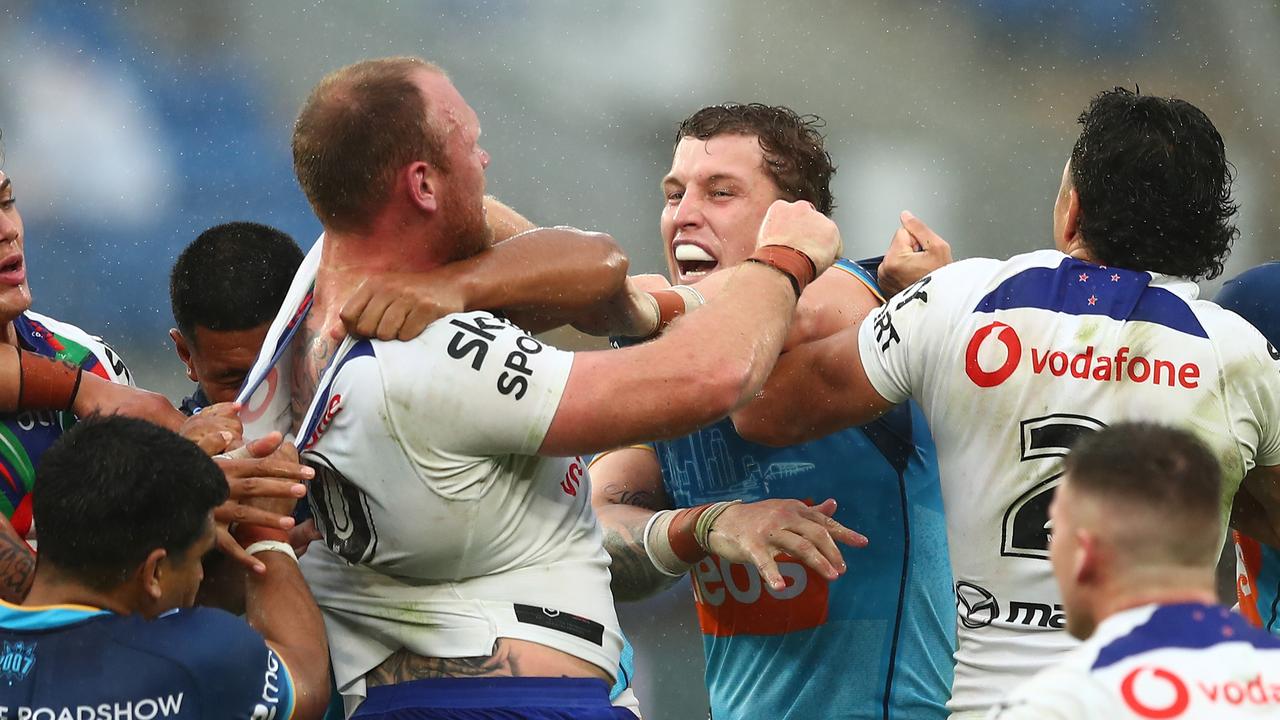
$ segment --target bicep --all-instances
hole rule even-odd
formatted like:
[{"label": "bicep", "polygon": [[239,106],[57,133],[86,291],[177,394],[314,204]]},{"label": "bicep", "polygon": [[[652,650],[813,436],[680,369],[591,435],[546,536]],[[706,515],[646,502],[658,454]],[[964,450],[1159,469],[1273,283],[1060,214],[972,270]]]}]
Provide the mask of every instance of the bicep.
[{"label": "bicep", "polygon": [[646,446],[630,446],[602,453],[593,458],[589,466],[592,490],[592,505],[599,510],[611,505],[633,506],[655,511],[670,507],[670,502],[664,490],[660,466],[653,448]]}]

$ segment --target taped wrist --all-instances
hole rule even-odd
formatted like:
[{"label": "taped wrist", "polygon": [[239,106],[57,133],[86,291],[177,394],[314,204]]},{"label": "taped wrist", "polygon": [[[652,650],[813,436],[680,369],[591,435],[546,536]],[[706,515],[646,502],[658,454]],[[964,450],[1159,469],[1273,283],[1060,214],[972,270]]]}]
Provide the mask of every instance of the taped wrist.
[{"label": "taped wrist", "polygon": [[666,328],[675,318],[688,313],[705,304],[705,298],[699,291],[690,286],[676,285],[663,290],[655,291],[648,293],[657,305],[658,311],[658,325],[651,335],[656,335]]},{"label": "taped wrist", "polygon": [[29,351],[19,350],[19,386],[17,410],[70,410],[78,393],[83,375],[83,369],[65,361],[40,355]]},{"label": "taped wrist", "polygon": [[650,518],[643,532],[644,546],[649,559],[658,570],[669,576],[678,577],[709,554],[709,534],[716,519],[729,507],[742,501],[735,501],[706,504],[684,509],[660,511]]},{"label": "taped wrist", "polygon": [[817,276],[816,265],[804,252],[786,245],[767,245],[757,249],[746,261],[767,265],[779,271],[789,279],[798,299],[804,290]]}]

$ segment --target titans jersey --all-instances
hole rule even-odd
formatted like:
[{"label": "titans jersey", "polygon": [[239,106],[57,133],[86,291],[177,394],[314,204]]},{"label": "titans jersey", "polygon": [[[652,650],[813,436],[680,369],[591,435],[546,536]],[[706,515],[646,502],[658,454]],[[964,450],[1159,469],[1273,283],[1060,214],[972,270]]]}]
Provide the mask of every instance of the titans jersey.
[{"label": "titans jersey", "polygon": [[[842,718],[907,720],[943,718],[952,677],[954,607],[934,447],[921,413],[905,404],[875,423],[790,447],[772,448],[745,441],[727,419],[689,436],[655,445],[669,498],[680,507],[732,499],[792,498],[818,503],[829,497],[838,500],[837,520],[871,538],[867,549],[841,548],[849,571],[832,583],[794,560],[778,563],[787,586],[778,592],[764,586],[755,567],[708,556],[692,572],[707,665],[707,679],[714,720]],[[874,281],[858,266],[843,259],[836,267],[851,273],[875,291]]]},{"label": "titans jersey", "polygon": [[1093,636],[1061,662],[1045,670],[1020,687],[990,713],[991,720],[1137,720],[1149,719],[1190,720],[1229,720],[1280,716],[1280,640],[1249,626],[1243,619],[1220,606],[1189,603],[1162,606],[1150,605],[1129,609],[1106,618],[1098,627]]},{"label": "titans jersey", "polygon": [[290,720],[296,702],[293,681],[283,661],[247,623],[223,611],[203,608],[170,611],[153,620],[78,605],[19,607],[0,601],[0,718],[91,720],[216,719]]},{"label": "titans jersey", "polygon": [[959,613],[957,664],[951,706],[956,713],[989,709],[1009,689],[1078,644],[1065,632],[1061,597],[1048,560],[1047,511],[1062,472],[1061,460],[1075,438],[1126,419],[1176,422],[1205,442],[1220,460],[1224,474],[1223,517],[1243,477],[1254,465],[1280,465],[1280,358],[1257,331],[1239,317],[1197,297],[1195,283],[1152,273],[1102,267],[1048,249],[1004,260],[963,260],[933,272],[869,315],[859,329],[860,356],[868,377],[882,397],[897,403],[913,397],[920,403],[937,444]]},{"label": "titans jersey", "polygon": [[[1240,612],[1254,624],[1280,636],[1280,550],[1234,532],[1237,554],[1237,593]],[[1280,313],[1276,306],[1280,293],[1280,263],[1272,262],[1256,267],[1225,283],[1215,300],[1219,305],[1240,315],[1264,335],[1273,348],[1280,344]]]},{"label": "titans jersey", "polygon": [[[21,537],[29,537],[32,528],[31,496],[36,466],[44,453],[74,422],[74,416],[68,411],[25,411],[20,413],[0,414],[0,508]],[[116,354],[98,338],[91,336],[74,326],[28,311],[14,319],[15,330],[22,349],[74,364],[105,379],[132,385],[130,373]]]}]

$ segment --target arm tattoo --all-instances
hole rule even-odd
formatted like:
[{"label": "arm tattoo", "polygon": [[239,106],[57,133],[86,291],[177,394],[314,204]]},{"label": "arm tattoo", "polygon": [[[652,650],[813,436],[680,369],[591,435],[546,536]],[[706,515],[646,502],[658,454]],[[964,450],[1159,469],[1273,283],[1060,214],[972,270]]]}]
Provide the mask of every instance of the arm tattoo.
[{"label": "arm tattoo", "polygon": [[667,505],[665,495],[647,490],[629,490],[626,483],[611,483],[603,487],[603,493],[610,504],[626,505],[644,508],[655,511],[666,509]]},{"label": "arm tattoo", "polygon": [[7,532],[0,532],[0,598],[12,603],[21,603],[25,598],[32,584],[36,564],[34,555],[24,542],[9,528]]},{"label": "arm tattoo", "polygon": [[507,643],[500,640],[496,645],[494,655],[458,658],[440,658],[420,656],[402,648],[365,675],[368,686],[388,685],[421,679],[435,678],[482,677],[512,677],[520,675],[518,658]]},{"label": "arm tattoo", "polygon": [[612,560],[610,568],[611,576],[611,589],[616,601],[634,601],[659,593],[674,584],[679,578],[670,576],[658,570],[649,558],[643,543],[644,524],[637,526],[625,526],[618,528],[604,526],[604,545]]}]

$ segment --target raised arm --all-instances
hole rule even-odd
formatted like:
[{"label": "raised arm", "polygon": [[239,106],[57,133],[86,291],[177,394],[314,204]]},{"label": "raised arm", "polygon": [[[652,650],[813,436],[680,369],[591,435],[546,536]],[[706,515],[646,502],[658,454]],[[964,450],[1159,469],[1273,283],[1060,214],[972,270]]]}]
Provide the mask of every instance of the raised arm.
[{"label": "raised arm", "polygon": [[638,600],[660,592],[671,586],[679,577],[659,570],[649,558],[645,546],[644,533],[650,519],[657,511],[670,509],[671,503],[664,490],[660,466],[652,450],[644,446],[620,448],[597,456],[589,467],[592,491],[592,504],[602,528],[605,548],[612,559],[610,568],[612,594],[617,601]]}]

